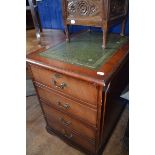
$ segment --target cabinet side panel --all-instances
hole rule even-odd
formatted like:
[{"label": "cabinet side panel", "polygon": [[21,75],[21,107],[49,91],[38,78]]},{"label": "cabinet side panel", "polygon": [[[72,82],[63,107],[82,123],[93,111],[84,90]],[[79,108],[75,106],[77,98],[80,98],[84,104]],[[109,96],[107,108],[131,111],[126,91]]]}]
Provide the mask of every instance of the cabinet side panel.
[{"label": "cabinet side panel", "polygon": [[104,98],[103,103],[104,101],[104,108],[102,108],[103,113],[102,111],[101,129],[102,127],[101,136],[100,150],[103,150],[104,147],[112,132],[115,126],[118,121],[123,110],[127,102],[119,97],[122,91],[128,83],[128,75],[128,59],[124,64],[119,70],[115,76],[110,83],[109,87],[108,92],[104,91],[102,97]]}]

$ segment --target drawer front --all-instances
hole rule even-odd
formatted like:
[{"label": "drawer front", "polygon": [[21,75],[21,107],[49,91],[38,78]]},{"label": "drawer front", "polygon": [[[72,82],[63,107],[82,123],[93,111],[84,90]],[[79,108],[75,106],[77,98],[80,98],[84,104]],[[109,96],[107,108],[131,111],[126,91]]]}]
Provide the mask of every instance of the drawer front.
[{"label": "drawer front", "polygon": [[39,82],[49,87],[53,88],[62,92],[65,93],[82,100],[95,105],[96,107],[97,101],[97,87],[93,84],[67,76],[45,69],[39,67],[31,66],[31,68],[34,78],[34,80]]},{"label": "drawer front", "polygon": [[67,98],[53,92],[52,91],[45,88],[43,88],[37,87],[38,95],[39,93],[40,98],[46,101],[48,101],[48,104],[57,109],[73,115],[79,118],[88,122],[94,126],[96,126],[97,115],[97,111],[93,109],[91,109],[86,106],[82,104],[80,104],[72,100],[68,99]]},{"label": "drawer front", "polygon": [[53,108],[50,107],[42,102],[42,104],[45,114],[49,121],[54,122],[62,125],[62,126],[70,129],[89,139],[94,141],[95,139],[95,130],[91,129],[93,128],[88,127],[79,121],[76,120],[58,111]]},{"label": "drawer front", "polygon": [[75,143],[86,149],[91,152],[95,152],[95,144],[91,142],[90,142],[84,138],[74,133],[70,130],[64,127],[60,124],[58,124],[55,122],[51,122],[51,121],[47,119],[48,125],[48,127],[53,129],[60,133],[62,135],[66,138]]}]

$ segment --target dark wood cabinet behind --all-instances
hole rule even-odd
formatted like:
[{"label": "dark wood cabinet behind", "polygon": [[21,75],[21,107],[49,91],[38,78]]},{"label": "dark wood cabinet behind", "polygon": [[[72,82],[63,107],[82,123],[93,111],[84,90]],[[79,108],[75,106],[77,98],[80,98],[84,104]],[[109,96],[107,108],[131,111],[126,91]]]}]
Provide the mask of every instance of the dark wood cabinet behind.
[{"label": "dark wood cabinet behind", "polygon": [[103,30],[103,38],[102,47],[104,48],[106,47],[106,43],[108,30],[110,26],[115,24],[122,23],[122,28],[121,33],[122,37],[124,35],[125,27],[125,21],[128,9],[128,0],[63,0],[63,12],[64,22],[66,34],[66,40],[69,41],[70,41],[69,29],[69,25],[83,25],[88,26],[101,27]]}]

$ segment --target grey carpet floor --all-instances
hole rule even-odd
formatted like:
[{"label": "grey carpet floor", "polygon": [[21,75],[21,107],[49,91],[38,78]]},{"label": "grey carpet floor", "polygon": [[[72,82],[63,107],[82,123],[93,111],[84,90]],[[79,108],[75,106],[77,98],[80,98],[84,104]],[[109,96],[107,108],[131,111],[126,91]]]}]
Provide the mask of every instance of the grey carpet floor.
[{"label": "grey carpet floor", "polygon": [[27,79],[26,82],[26,96],[31,96],[36,95],[36,93],[31,79]]}]

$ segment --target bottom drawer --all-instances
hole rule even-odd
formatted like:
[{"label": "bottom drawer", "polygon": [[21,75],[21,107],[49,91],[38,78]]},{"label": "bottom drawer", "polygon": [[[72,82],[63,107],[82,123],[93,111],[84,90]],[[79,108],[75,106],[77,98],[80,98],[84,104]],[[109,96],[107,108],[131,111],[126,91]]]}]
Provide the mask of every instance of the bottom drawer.
[{"label": "bottom drawer", "polygon": [[89,151],[90,152],[95,152],[95,145],[92,141],[92,143],[88,141],[84,138],[78,135],[77,135],[70,130],[71,129],[66,128],[60,124],[55,122],[51,122],[47,117],[46,120],[47,118],[48,128],[51,128],[55,130],[63,136],[73,142],[85,149]]}]

